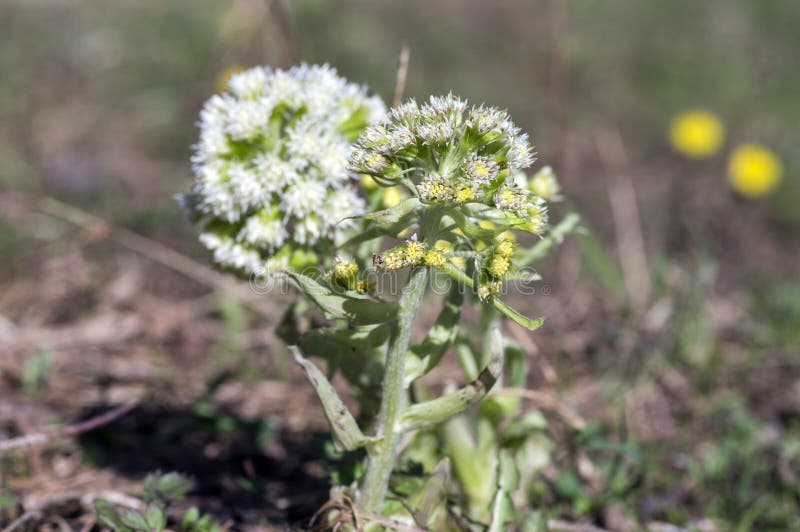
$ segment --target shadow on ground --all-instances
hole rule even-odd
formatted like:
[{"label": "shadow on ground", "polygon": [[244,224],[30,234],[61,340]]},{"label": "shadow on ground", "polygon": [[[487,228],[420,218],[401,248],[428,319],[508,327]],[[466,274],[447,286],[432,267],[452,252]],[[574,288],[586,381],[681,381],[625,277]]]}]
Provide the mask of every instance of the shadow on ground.
[{"label": "shadow on ground", "polygon": [[[82,435],[79,440],[86,461],[96,467],[108,468],[121,475],[139,479],[155,471],[183,473],[194,481],[194,487],[187,501],[222,521],[229,520],[238,523],[256,523],[261,522],[303,524],[327,500],[329,487],[325,466],[324,452],[325,436],[319,433],[308,436],[293,435],[275,428],[267,422],[253,422],[199,402],[186,409],[176,409],[146,404],[110,424]],[[90,417],[103,411],[98,408],[83,413],[82,418]]]}]

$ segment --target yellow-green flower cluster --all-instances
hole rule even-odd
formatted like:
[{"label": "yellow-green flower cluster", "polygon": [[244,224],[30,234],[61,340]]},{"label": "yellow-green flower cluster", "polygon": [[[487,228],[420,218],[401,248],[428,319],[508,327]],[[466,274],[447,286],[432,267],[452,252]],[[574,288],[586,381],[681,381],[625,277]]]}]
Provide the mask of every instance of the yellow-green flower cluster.
[{"label": "yellow-green flower cluster", "polygon": [[365,279],[359,279],[359,268],[357,263],[353,261],[344,259],[340,257],[336,257],[332,267],[327,275],[328,279],[332,285],[347,290],[354,290],[360,293],[370,293],[375,291],[375,282]]},{"label": "yellow-green flower cluster", "polygon": [[533,153],[527,135],[515,126],[506,112],[492,107],[480,106],[468,107],[467,102],[451,94],[443,97],[432,97],[426,104],[418,105],[413,99],[394,109],[381,121],[367,129],[360,137],[351,155],[350,166],[355,172],[371,175],[380,184],[386,186],[401,183],[424,202],[446,204],[476,203],[496,208],[526,222],[528,205],[536,200],[533,193],[515,186],[513,175],[533,162]]},{"label": "yellow-green flower cluster", "polygon": [[418,241],[415,235],[404,243],[379,254],[373,255],[373,263],[376,268],[387,270],[395,270],[410,266],[414,266],[422,264],[432,267],[438,268],[444,265],[446,260],[442,251],[438,249],[428,249],[426,244]]},{"label": "yellow-green flower cluster", "polygon": [[445,264],[446,260],[444,254],[438,250],[434,249],[426,252],[423,258],[423,261],[425,265],[435,268],[441,268]]},{"label": "yellow-green flower cluster", "polygon": [[332,283],[344,288],[350,289],[354,289],[358,278],[359,267],[355,262],[342,259],[341,257],[337,257],[334,261],[333,266],[329,274],[330,280]]},{"label": "yellow-green flower cluster", "polygon": [[374,265],[378,268],[386,270],[396,270],[405,267],[419,264],[425,252],[425,245],[413,238],[401,245],[386,251],[384,253],[374,255],[373,260]]},{"label": "yellow-green flower cluster", "polygon": [[480,280],[477,293],[481,300],[485,300],[500,293],[503,285],[503,280],[508,274],[512,265],[511,260],[515,251],[516,246],[513,240],[509,238],[503,238],[492,248],[486,251],[485,266],[480,276]]}]

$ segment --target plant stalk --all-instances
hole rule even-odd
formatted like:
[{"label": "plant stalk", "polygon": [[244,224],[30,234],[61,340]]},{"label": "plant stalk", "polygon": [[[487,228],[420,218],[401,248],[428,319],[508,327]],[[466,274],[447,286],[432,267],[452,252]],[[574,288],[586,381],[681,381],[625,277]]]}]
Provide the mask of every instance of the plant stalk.
[{"label": "plant stalk", "polygon": [[404,387],[405,363],[409,345],[412,325],[422,300],[427,283],[428,271],[427,267],[417,267],[412,273],[408,284],[400,301],[398,328],[391,342],[387,357],[383,385],[383,395],[379,412],[377,436],[382,438],[382,442],[374,446],[374,450],[368,457],[367,469],[359,493],[357,505],[360,511],[370,514],[379,513],[388,485],[389,479],[394,465],[397,445],[399,438],[398,426],[406,401],[406,391]]},{"label": "plant stalk", "polygon": [[[426,289],[428,278],[428,267],[418,266],[412,270],[408,283],[399,302],[398,323],[389,345],[384,372],[383,391],[378,419],[376,436],[382,439],[379,443],[373,445],[368,454],[366,471],[361,484],[357,499],[357,505],[360,511],[367,514],[379,514],[383,503],[396,458],[398,442],[401,434],[399,430],[400,419],[406,406],[407,392],[404,386],[406,358],[410,343],[412,326],[421,304]],[[442,214],[435,210],[431,210],[423,214],[421,222],[421,241],[428,243],[434,242],[438,232]]]}]

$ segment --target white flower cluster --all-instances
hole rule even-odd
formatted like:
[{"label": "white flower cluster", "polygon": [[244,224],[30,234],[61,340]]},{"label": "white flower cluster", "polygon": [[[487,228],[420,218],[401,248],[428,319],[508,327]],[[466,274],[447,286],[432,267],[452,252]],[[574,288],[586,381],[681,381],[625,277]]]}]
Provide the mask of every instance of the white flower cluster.
[{"label": "white flower cluster", "polygon": [[522,218],[527,218],[526,209],[536,198],[527,198],[529,193],[514,189],[514,174],[533,163],[532,149],[527,135],[514,125],[505,111],[486,106],[468,107],[465,101],[451,94],[443,97],[431,97],[427,103],[420,106],[413,99],[392,110],[383,120],[367,129],[357,143],[349,162],[355,171],[371,175],[380,183],[411,180],[418,197],[429,202],[458,203],[481,203],[503,209]]},{"label": "white flower cluster", "polygon": [[346,81],[331,67],[302,65],[287,71],[258,67],[236,74],[229,80],[227,92],[210,98],[199,116],[200,137],[192,158],[196,180],[192,192],[182,197],[182,203],[205,228],[199,240],[214,253],[214,260],[223,266],[248,272],[259,271],[268,259],[279,259],[285,264],[297,249],[306,254],[340,239],[353,222],[346,219],[362,212],[365,204],[355,191],[347,165],[354,139],[369,125],[384,116],[385,107],[378,97],[368,95],[366,89]]}]

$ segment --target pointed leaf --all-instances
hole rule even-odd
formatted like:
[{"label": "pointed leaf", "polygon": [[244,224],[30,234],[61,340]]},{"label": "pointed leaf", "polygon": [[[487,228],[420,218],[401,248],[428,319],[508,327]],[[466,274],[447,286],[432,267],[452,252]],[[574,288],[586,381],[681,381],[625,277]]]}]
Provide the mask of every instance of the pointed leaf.
[{"label": "pointed leaf", "polygon": [[497,381],[502,371],[503,365],[503,343],[499,330],[495,328],[492,332],[492,354],[490,359],[476,379],[463,388],[432,400],[410,406],[401,418],[401,431],[416,430],[441,423],[463,411],[484,397]]},{"label": "pointed leaf", "polygon": [[125,526],[137,532],[149,532],[149,527],[146,518],[135,510],[129,510],[120,517]]},{"label": "pointed leaf", "polygon": [[147,530],[154,532],[160,532],[166,528],[167,523],[167,519],[162,507],[157,504],[150,504],[147,509],[145,518],[148,527]]},{"label": "pointed leaf", "polygon": [[417,525],[425,529],[435,529],[433,521],[439,511],[446,513],[446,509],[443,504],[446,494],[445,488],[450,476],[450,459],[445,456],[437,465],[433,473],[426,481],[420,490],[409,498],[408,505],[412,511],[413,516]]},{"label": "pointed leaf", "polygon": [[505,279],[508,281],[533,282],[542,279],[541,275],[527,268],[517,269],[509,272]]},{"label": "pointed leaf", "polygon": [[322,309],[328,319],[343,319],[354,325],[364,325],[384,323],[396,317],[399,306],[396,302],[377,302],[367,297],[348,292],[344,293],[308,276],[287,269],[282,274],[291,281],[293,285]]},{"label": "pointed leaf", "polygon": [[341,400],[329,381],[315,365],[303,357],[299,349],[295,346],[289,346],[295,360],[303,369],[309,381],[313,386],[322,405],[327,420],[331,428],[335,444],[339,450],[355,450],[368,444],[371,440],[362,433],[355,419]]},{"label": "pointed leaf", "polygon": [[97,519],[100,524],[107,526],[116,532],[127,532],[131,530],[123,521],[116,508],[108,501],[104,499],[98,498],[94,502]]},{"label": "pointed leaf", "polygon": [[[491,304],[500,312],[511,319],[516,323],[532,331],[540,327],[545,321],[544,317],[533,319],[528,318],[522,315],[510,307],[497,297],[491,297]],[[444,273],[456,281],[474,290],[474,280],[461,270],[451,263],[446,263],[439,269]]]},{"label": "pointed leaf", "polygon": [[493,241],[498,235],[507,228],[499,225],[494,228],[485,228],[471,221],[462,212],[455,210],[449,210],[447,214],[452,218],[456,225],[469,239],[486,241],[487,242]]},{"label": "pointed leaf", "polygon": [[[385,352],[384,346],[391,331],[391,326],[385,325],[359,327],[348,329],[320,328],[310,330],[299,338],[299,347],[303,352],[314,353],[328,361],[328,375],[340,370],[350,384],[359,388],[379,387],[382,381]],[[367,383],[363,380],[366,375]]]},{"label": "pointed leaf", "polygon": [[526,328],[531,331],[535,330],[542,326],[545,320],[544,316],[534,319],[525,317],[498,298],[494,297],[492,300],[492,304],[497,310],[516,323]]},{"label": "pointed leaf", "polygon": [[409,198],[390,208],[353,218],[365,222],[363,230],[339,247],[343,248],[384,236],[395,236],[399,233],[413,224],[421,208],[421,204],[417,198]]},{"label": "pointed leaf", "polygon": [[513,508],[507,492],[503,485],[503,461],[502,456],[498,468],[498,484],[491,510],[491,522],[487,532],[504,532],[508,529],[508,525],[514,521],[512,513]]}]

